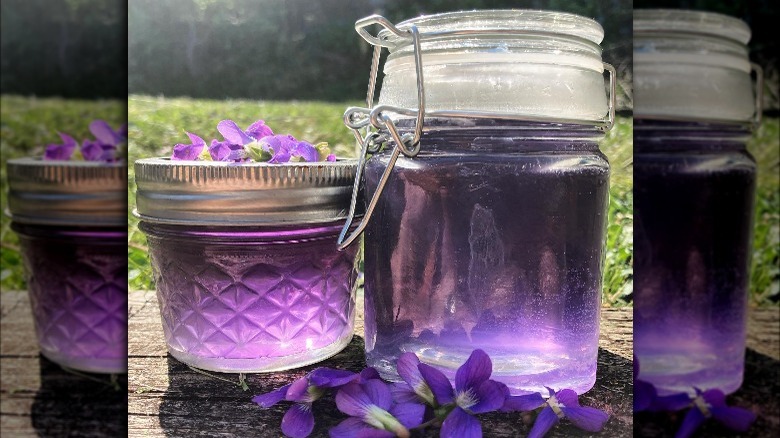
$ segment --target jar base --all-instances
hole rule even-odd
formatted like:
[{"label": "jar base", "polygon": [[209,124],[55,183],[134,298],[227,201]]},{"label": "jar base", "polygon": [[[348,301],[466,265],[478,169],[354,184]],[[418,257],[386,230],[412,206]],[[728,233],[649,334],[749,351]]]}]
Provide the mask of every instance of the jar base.
[{"label": "jar base", "polygon": [[326,347],[289,356],[251,359],[231,359],[215,357],[205,357],[193,355],[189,353],[175,350],[168,346],[169,353],[176,359],[189,366],[208,371],[227,373],[262,373],[283,371],[302,367],[323,361],[339,353],[349,345],[354,335],[350,331],[350,334],[339,339]]},{"label": "jar base", "polygon": [[640,379],[653,384],[656,388],[660,396],[682,393],[687,393],[692,396],[696,395],[696,388],[703,390],[717,388],[725,394],[730,394],[738,390],[742,386],[744,365],[743,356],[732,358],[722,355],[694,355],[683,352],[674,354],[636,355],[640,363]]},{"label": "jar base", "polygon": [[115,359],[105,359],[76,357],[78,358],[68,357],[54,352],[41,350],[41,355],[53,362],[63,367],[84,372],[104,374],[127,374],[127,358]]},{"label": "jar base", "polygon": [[[596,379],[596,363],[588,367],[589,373],[583,375],[581,367],[576,372],[570,368],[550,368],[549,360],[544,363],[524,357],[519,359],[515,356],[503,358],[491,353],[493,368],[491,379],[507,384],[512,395],[522,395],[539,391],[545,398],[548,393],[546,387],[550,387],[557,391],[566,388],[574,390],[578,394],[583,394],[594,386]],[[448,357],[438,354],[437,358],[433,358],[424,351],[412,351],[424,362],[441,370],[454,385],[456,369],[467,360],[468,355],[452,355]],[[402,380],[396,371],[396,357],[372,357],[367,358],[368,366],[375,367],[383,379],[399,383]],[[534,363],[539,366],[528,367]]]}]

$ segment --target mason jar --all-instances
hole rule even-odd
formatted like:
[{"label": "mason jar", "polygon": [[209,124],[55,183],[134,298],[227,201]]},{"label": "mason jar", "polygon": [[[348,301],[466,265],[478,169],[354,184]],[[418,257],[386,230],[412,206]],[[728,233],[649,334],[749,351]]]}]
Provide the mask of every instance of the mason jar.
[{"label": "mason jar", "polygon": [[126,165],[122,163],[51,161],[29,158],[8,160],[9,212],[12,219],[11,228],[18,234],[36,333],[41,354],[57,364],[76,370],[99,373],[125,373],[127,369],[127,266]]},{"label": "mason jar", "polygon": [[730,394],[741,386],[744,364],[748,285],[756,166],[745,145],[759,112],[752,89],[751,68],[746,45],[750,37],[750,28],[738,19],[710,12],[675,10],[635,10],[634,21],[635,152],[634,157],[634,347],[643,380],[654,384],[660,395],[716,388]]},{"label": "mason jar", "polygon": [[[493,378],[507,384],[513,393],[570,388],[581,394],[592,387],[596,378],[603,262],[610,166],[597,145],[612,118],[599,45],[604,31],[596,21],[570,14],[544,11],[498,10],[448,13],[416,18],[386,27],[368,41],[389,48],[378,106],[370,111],[378,136],[387,139],[383,149],[370,156],[365,165],[365,199],[376,203],[367,207],[365,234],[365,342],[367,363],[389,380],[400,380],[394,366],[400,354],[413,351],[422,361],[442,369],[450,379],[475,348],[484,350],[492,357]],[[418,152],[398,154],[399,140]],[[358,111],[348,112],[346,119],[353,122]]]},{"label": "mason jar", "polygon": [[321,361],[341,351],[352,339],[355,315],[356,267],[357,247],[340,253],[336,239],[343,225],[356,167],[354,161],[285,164],[172,161],[166,158],[136,160],[137,208],[141,231],[146,232],[166,343],[171,355],[184,363],[202,369],[224,372],[269,372],[299,367]]}]

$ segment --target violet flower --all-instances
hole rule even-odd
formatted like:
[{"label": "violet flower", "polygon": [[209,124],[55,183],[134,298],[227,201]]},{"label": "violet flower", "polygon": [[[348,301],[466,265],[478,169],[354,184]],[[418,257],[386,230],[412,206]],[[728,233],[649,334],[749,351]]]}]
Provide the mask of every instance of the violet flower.
[{"label": "violet flower", "polygon": [[208,149],[210,158],[214,161],[221,161],[238,162],[243,161],[250,157],[242,145],[233,144],[228,141],[220,142],[216,140],[212,140],[211,144]]},{"label": "violet flower", "polygon": [[269,408],[282,401],[291,401],[296,403],[286,412],[282,420],[281,427],[282,431],[286,436],[294,438],[303,438],[311,434],[314,426],[314,417],[312,413],[312,403],[326,395],[328,390],[336,389],[354,381],[364,382],[380,378],[379,374],[372,368],[366,368],[359,374],[344,370],[325,368],[317,368],[307,375],[289,384],[270,392],[253,397],[252,401],[256,403],[262,408]]},{"label": "violet flower", "polygon": [[577,393],[570,389],[566,389],[556,392],[549,388],[550,397],[543,403],[546,405],[538,415],[530,432],[527,438],[540,438],[547,434],[547,432],[563,418],[567,418],[576,426],[581,429],[591,432],[597,432],[601,430],[608,419],[609,415],[602,411],[595,408],[579,406]]},{"label": "violet flower", "polygon": [[397,361],[397,372],[404,382],[394,383],[391,388],[394,400],[398,402],[411,402],[424,403],[434,408],[438,406],[432,391],[423,377],[418,368],[420,362],[418,358],[413,352],[402,353]]},{"label": "violet flower", "polygon": [[125,124],[116,131],[113,130],[108,123],[102,120],[95,120],[90,123],[89,128],[96,140],[86,140],[82,143],[81,150],[81,154],[86,161],[93,161],[112,162],[118,159],[118,150],[120,145],[126,142],[127,128]]},{"label": "violet flower", "polygon": [[440,406],[449,405],[451,410],[443,421],[440,436],[445,438],[482,437],[481,423],[472,415],[499,410],[503,406],[506,396],[506,386],[489,378],[492,373],[492,363],[489,357],[483,350],[478,349],[473,351],[469,358],[456,372],[454,390],[448,378],[440,371],[424,363],[418,364],[417,368],[434,395],[436,401]]},{"label": "violet flower", "polygon": [[78,145],[78,142],[70,136],[63,133],[58,133],[64,143],[60,144],[51,144],[47,145],[45,151],[43,159],[46,160],[69,160]]},{"label": "violet flower", "polygon": [[680,428],[676,433],[675,438],[689,438],[708,418],[713,418],[720,423],[729,429],[739,432],[746,432],[755,420],[757,416],[752,412],[743,408],[726,406],[725,393],[718,389],[711,389],[703,392],[696,388],[697,395],[692,401],[692,407],[685,416],[682,424]]},{"label": "violet flower", "polygon": [[189,132],[185,132],[190,139],[191,144],[177,144],[174,146],[173,153],[170,160],[197,160],[201,155],[206,143],[202,138]]},{"label": "violet flower", "polygon": [[330,438],[378,437],[399,437],[408,438],[410,434],[409,429],[417,426],[422,423],[425,410],[425,406],[415,403],[394,403],[391,392],[386,383],[378,379],[372,379],[362,383],[352,382],[339,389],[335,399],[338,409],[342,412],[351,416],[329,431]]}]

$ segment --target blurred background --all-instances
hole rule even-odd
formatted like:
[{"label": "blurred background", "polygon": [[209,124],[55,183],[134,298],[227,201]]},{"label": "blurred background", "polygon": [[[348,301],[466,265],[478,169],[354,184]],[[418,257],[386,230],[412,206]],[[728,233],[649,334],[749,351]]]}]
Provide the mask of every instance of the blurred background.
[{"label": "blurred background", "polygon": [[87,128],[94,119],[103,119],[115,128],[127,121],[127,75],[126,0],[3,0],[0,4],[0,215],[0,285],[1,323],[0,354],[2,360],[0,394],[0,436],[123,436],[127,434],[126,375],[90,375],[63,368],[39,355],[26,288],[18,237],[10,228],[10,220],[5,214],[7,202],[6,160],[21,157],[42,157],[46,144],[61,143],[58,132],[67,133],[79,141],[92,136]]}]

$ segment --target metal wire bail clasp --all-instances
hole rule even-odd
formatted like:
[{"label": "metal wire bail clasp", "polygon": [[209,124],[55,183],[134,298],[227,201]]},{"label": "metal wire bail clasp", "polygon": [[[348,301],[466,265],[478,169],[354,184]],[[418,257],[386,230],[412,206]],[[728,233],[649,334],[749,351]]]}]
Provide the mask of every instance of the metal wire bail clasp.
[{"label": "metal wire bail clasp", "polygon": [[[354,242],[365,229],[383,190],[401,153],[409,157],[415,157],[420,151],[420,142],[425,114],[425,96],[419,31],[415,25],[407,31],[400,30],[382,16],[373,15],[357,21],[355,27],[359,35],[374,46],[366,103],[366,108],[353,107],[346,110],[344,117],[344,124],[352,130],[356,139],[361,146],[357,172],[353,187],[352,198],[346,222],[337,240],[340,250],[344,249]],[[412,40],[417,78],[418,109],[414,111],[388,106],[373,107],[373,101],[376,84],[378,66],[382,47],[389,47],[387,42],[378,36],[371,35],[365,28],[377,24],[400,38]],[[395,144],[389,160],[375,191],[358,226],[350,234],[349,231],[354,221],[361,180],[368,156],[377,152],[382,148],[382,143],[388,140],[388,135],[379,131],[386,131]],[[416,115],[415,132],[401,135],[388,113]],[[365,129],[365,135],[361,134],[361,129]]]}]

